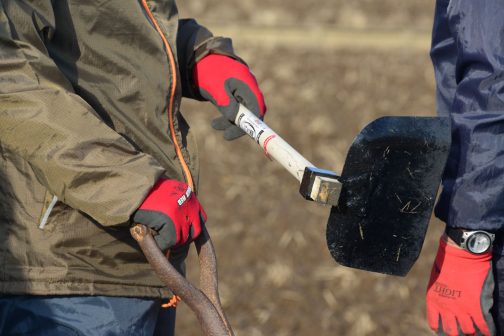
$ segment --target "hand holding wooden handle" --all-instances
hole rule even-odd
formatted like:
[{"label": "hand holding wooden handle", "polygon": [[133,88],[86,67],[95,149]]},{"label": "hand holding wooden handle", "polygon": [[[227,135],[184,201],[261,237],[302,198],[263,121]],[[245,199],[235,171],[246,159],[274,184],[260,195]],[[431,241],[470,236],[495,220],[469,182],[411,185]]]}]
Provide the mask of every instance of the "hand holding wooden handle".
[{"label": "hand holding wooden handle", "polygon": [[195,287],[189,282],[173,267],[159,248],[154,240],[150,231],[145,225],[137,224],[130,229],[130,231],[133,237],[139,244],[144,254],[156,273],[164,284],[176,295],[183,299],[196,315],[205,336],[235,336],[224,313],[221,306],[218,292],[217,269],[215,252],[209,235],[205,227],[202,232],[195,241],[199,257],[201,270],[200,273],[201,290]]}]

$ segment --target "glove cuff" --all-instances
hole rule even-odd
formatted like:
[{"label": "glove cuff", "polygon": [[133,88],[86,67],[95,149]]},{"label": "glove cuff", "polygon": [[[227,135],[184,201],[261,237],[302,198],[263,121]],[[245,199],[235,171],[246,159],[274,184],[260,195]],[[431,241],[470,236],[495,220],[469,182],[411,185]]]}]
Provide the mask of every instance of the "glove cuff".
[{"label": "glove cuff", "polygon": [[492,252],[490,251],[480,254],[474,254],[467,251],[457,246],[448,243],[445,234],[440,238],[438,252],[438,257],[442,257],[446,256],[453,257],[459,259],[467,259],[475,261],[490,261],[492,258]]}]

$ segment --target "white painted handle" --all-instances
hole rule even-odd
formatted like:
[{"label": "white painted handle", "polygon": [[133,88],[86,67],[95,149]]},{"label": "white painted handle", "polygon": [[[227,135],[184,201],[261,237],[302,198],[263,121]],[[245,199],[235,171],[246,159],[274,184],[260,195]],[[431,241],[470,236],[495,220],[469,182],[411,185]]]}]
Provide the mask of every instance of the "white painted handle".
[{"label": "white painted handle", "polygon": [[251,137],[262,147],[266,155],[276,160],[295,177],[300,183],[302,179],[304,171],[306,167],[315,167],[276,133],[267,125],[244,106],[241,104],[234,123],[237,125]]}]

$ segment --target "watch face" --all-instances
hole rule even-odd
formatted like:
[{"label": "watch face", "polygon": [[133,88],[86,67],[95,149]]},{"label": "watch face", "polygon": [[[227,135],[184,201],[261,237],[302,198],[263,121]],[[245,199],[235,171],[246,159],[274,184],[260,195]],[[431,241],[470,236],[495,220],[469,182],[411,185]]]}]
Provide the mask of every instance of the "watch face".
[{"label": "watch face", "polygon": [[486,252],[490,248],[492,243],[491,239],[489,235],[483,232],[477,232],[473,234],[467,239],[466,245],[468,250],[473,253],[478,254],[480,254]]}]

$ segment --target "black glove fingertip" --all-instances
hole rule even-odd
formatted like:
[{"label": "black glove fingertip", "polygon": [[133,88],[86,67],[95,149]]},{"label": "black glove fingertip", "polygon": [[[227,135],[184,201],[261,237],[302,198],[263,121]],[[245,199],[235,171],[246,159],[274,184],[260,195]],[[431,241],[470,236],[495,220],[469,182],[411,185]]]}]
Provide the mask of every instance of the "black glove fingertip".
[{"label": "black glove fingertip", "polygon": [[228,128],[233,125],[226,117],[222,116],[212,120],[211,126],[213,128],[220,131],[226,130]]},{"label": "black glove fingertip", "polygon": [[158,233],[159,234],[154,237],[158,243],[158,244],[163,244],[163,247],[160,245],[160,247],[163,251],[172,247],[176,245],[177,241],[176,240],[176,230],[174,224],[173,224],[170,219],[168,222],[164,224],[158,232]]},{"label": "black glove fingertip", "polygon": [[161,251],[165,252],[166,251],[171,248],[174,244],[173,244],[171,239],[167,239],[163,236],[158,234],[154,236],[153,237]]},{"label": "black glove fingertip", "polygon": [[200,210],[199,214],[200,220],[200,226],[203,227],[205,225],[206,221],[202,212]]},{"label": "black glove fingertip", "polygon": [[231,141],[243,136],[245,133],[243,130],[234,125],[232,125],[229,127],[224,132],[224,139],[228,141]]}]

